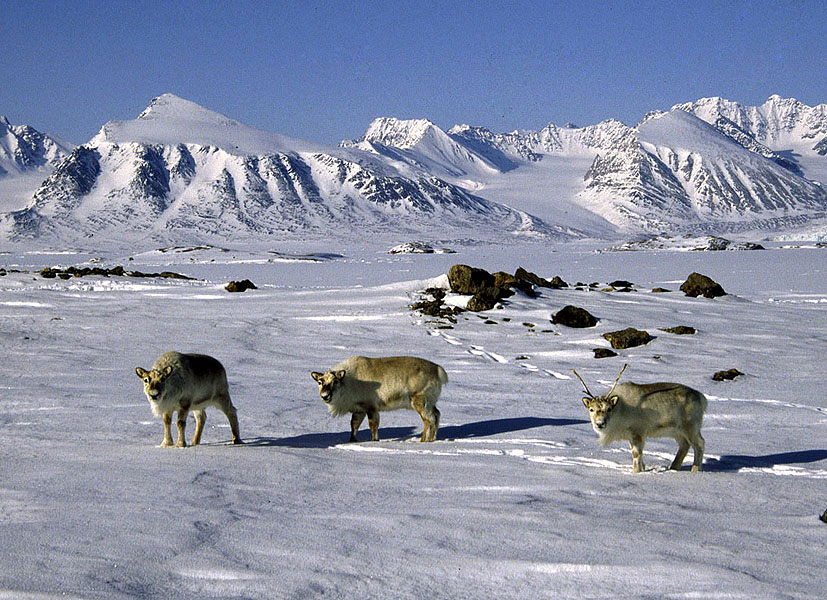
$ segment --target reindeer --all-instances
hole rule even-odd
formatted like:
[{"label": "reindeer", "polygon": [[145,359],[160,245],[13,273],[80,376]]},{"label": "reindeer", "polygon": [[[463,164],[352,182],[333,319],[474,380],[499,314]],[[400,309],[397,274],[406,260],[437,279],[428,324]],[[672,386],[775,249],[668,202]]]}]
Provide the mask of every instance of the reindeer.
[{"label": "reindeer", "polygon": [[701,471],[705,443],[700,431],[707,400],[703,394],[682,384],[664,382],[647,384],[625,383],[618,385],[620,378],[628,365],[624,365],[609,392],[601,396],[594,396],[578,373],[572,370],[582,384],[588,396],[582,399],[589,413],[593,428],[599,436],[598,440],[603,446],[618,440],[626,440],[630,442],[633,459],[633,472],[637,473],[645,471],[642,455],[645,438],[674,438],[679,444],[678,453],[669,468],[678,470],[692,445],[694,457],[692,471]]}]

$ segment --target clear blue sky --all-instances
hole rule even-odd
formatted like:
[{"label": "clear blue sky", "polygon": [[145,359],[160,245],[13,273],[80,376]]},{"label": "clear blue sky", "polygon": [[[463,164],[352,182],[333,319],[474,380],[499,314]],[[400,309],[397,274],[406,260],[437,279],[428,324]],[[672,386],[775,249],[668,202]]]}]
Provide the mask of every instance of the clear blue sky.
[{"label": "clear blue sky", "polygon": [[70,2],[30,0],[4,0],[0,9],[2,56],[0,60],[0,112],[17,124],[26,123],[75,143],[87,142],[108,119],[134,119],[153,97],[169,91],[260,129],[327,144],[361,135],[375,117],[428,118],[445,129],[458,122],[485,126],[496,132],[540,128],[549,122],[588,125],[612,117],[633,125],[648,111],[714,94],[749,104],[761,104],[773,93],[795,97],[810,105],[827,102],[827,1],[566,2],[518,1],[431,2],[427,0],[380,2],[131,1]]}]

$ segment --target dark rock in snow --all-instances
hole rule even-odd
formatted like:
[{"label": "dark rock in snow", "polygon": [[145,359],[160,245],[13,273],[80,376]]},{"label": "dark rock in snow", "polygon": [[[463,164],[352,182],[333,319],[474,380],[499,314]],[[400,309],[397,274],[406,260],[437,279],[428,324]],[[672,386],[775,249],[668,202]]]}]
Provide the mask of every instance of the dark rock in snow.
[{"label": "dark rock in snow", "polygon": [[618,354],[612,350],[605,348],[594,348],[593,350],[595,359],[608,358],[618,356]]},{"label": "dark rock in snow", "polygon": [[680,290],[684,292],[687,296],[694,297],[701,295],[707,298],[713,298],[727,295],[722,286],[710,278],[694,271],[680,287]]},{"label": "dark rock in snow", "polygon": [[467,304],[467,309],[471,311],[477,312],[489,310],[495,307],[500,300],[507,295],[513,294],[513,292],[507,288],[502,287],[498,288],[492,287],[486,287],[481,290],[472,297]]},{"label": "dark rock in snow", "polygon": [[251,289],[258,289],[249,279],[245,279],[240,281],[232,281],[225,286],[225,289],[229,292],[237,293],[240,292],[244,292]]},{"label": "dark rock in snow", "polygon": [[449,283],[452,292],[458,294],[469,295],[473,295],[479,292],[484,288],[494,287],[495,282],[494,278],[490,273],[483,269],[476,268],[460,264],[451,267],[448,274]]},{"label": "dark rock in snow", "polygon": [[599,320],[586,310],[582,308],[568,305],[553,315],[551,321],[553,323],[575,328],[585,328],[595,326]]},{"label": "dark rock in snow", "polygon": [[619,331],[605,333],[603,336],[611,345],[615,349],[625,349],[646,344],[654,338],[647,332],[643,330],[639,330],[630,327]]},{"label": "dark rock in snow", "polygon": [[743,373],[736,369],[732,368],[733,369],[719,371],[714,374],[712,378],[715,382],[716,381],[732,380],[739,376],[746,375]]},{"label": "dark rock in snow", "polygon": [[676,327],[662,328],[661,327],[661,331],[677,335],[690,335],[696,333],[696,329],[692,327],[688,326],[674,326]]}]

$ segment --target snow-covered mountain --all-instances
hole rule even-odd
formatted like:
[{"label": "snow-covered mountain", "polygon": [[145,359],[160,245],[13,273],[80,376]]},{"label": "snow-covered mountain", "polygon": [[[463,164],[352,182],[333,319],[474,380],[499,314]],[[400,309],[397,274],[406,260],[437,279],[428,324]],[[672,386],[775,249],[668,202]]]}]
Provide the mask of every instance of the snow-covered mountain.
[{"label": "snow-covered mountain", "polygon": [[439,170],[440,176],[487,199],[529,211],[551,223],[573,225],[599,235],[616,230],[628,232],[697,230],[716,231],[781,228],[824,217],[827,206],[827,122],[824,105],[812,108],[798,102],[773,96],[761,107],[747,107],[716,98],[674,107],[667,113],[652,113],[633,129],[613,119],[587,127],[549,125],[541,130],[494,134],[484,128],[461,125],[444,132],[430,122],[377,118],[360,141],[346,143],[416,167]]},{"label": "snow-covered mountain", "polygon": [[252,128],[169,93],[154,100],[136,120],[107,122],[95,137],[66,156],[34,194],[27,208],[0,216],[0,234],[15,239],[48,235],[52,238],[103,238],[202,239],[206,237],[291,235],[297,232],[336,232],[344,236],[376,231],[446,236],[522,234],[615,236],[646,232],[669,233],[683,232],[712,233],[757,230],[765,233],[827,223],[827,105],[812,106],[774,96],[757,108],[711,97],[650,114],[634,128],[612,119],[587,127],[548,125],[542,129],[495,133],[483,127],[457,125],[445,131],[429,120],[375,119],[360,139],[342,142],[338,148],[298,140]]},{"label": "snow-covered mountain", "polygon": [[26,209],[6,215],[0,226],[14,239],[47,235],[57,239],[132,237],[199,240],[212,236],[263,237],[294,232],[359,232],[383,230],[415,233],[452,228],[513,233],[553,234],[557,232],[534,217],[477,197],[422,170],[398,170],[391,162],[355,149],[332,148],[257,130],[170,94],[156,98],[136,120],[107,123],[91,141],[74,149],[43,183]]},{"label": "snow-covered mountain", "polygon": [[71,145],[56,138],[43,133],[27,125],[12,125],[5,116],[0,115],[0,178],[17,175],[40,169],[51,169],[64,159],[72,149]]},{"label": "snow-covered mountain", "polygon": [[0,116],[0,212],[24,206],[43,179],[64,159],[68,156],[72,148],[70,144],[41,132],[28,125],[13,125],[5,116]]}]

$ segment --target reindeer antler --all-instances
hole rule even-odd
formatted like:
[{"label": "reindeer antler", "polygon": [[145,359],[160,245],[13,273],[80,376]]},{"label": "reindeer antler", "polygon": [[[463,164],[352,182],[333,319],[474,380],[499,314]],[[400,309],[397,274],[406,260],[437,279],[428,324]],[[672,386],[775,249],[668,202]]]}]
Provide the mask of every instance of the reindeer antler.
[{"label": "reindeer antler", "polygon": [[595,397],[590,391],[587,386],[585,382],[576,371],[576,370],[572,369],[572,371],[577,377],[581,382],[586,392],[590,398],[595,398]]},{"label": "reindeer antler", "polygon": [[612,387],[606,395],[607,398],[611,395],[619,381],[623,373],[628,366],[629,365],[625,363]]}]

